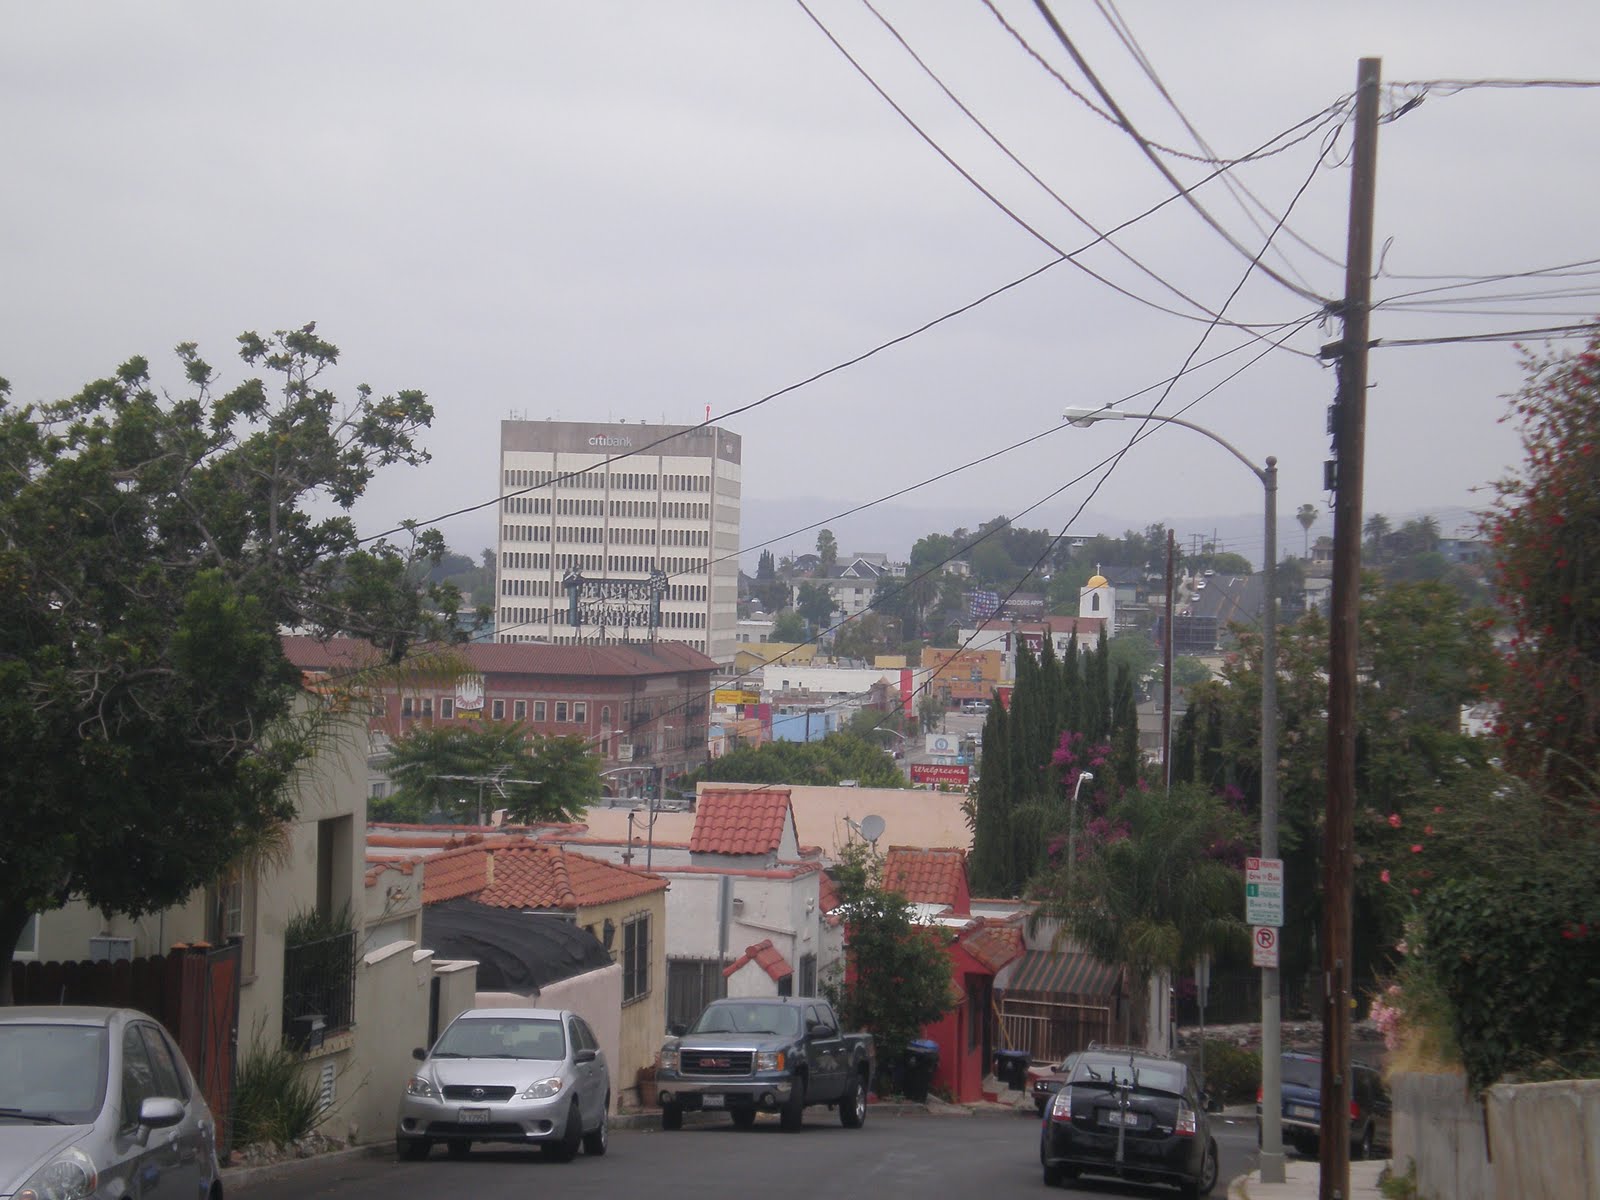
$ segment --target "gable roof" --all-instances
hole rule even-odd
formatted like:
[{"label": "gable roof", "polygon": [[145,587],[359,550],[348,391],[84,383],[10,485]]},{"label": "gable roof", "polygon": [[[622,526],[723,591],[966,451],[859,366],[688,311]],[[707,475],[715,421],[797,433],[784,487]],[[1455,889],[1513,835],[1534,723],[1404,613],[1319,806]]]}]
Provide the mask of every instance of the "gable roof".
[{"label": "gable roof", "polygon": [[696,803],[696,817],[690,843],[690,852],[738,855],[764,855],[778,852],[785,832],[794,829],[788,787],[754,789],[708,789],[701,792]]},{"label": "gable roof", "polygon": [[793,975],[793,969],[776,948],[769,938],[759,943],[749,946],[741,957],[724,969],[723,973],[725,978],[730,977],[745,966],[753,962],[763,970],[775,981]]},{"label": "gable roof", "polygon": [[659,876],[566,851],[563,847],[526,841],[518,841],[448,850],[428,858],[424,879],[424,905],[466,897],[493,908],[572,909],[601,905],[666,889],[667,881]]},{"label": "gable roof", "polygon": [[883,879],[885,889],[899,893],[912,903],[944,905],[960,915],[970,911],[970,896],[967,883],[965,850],[956,848],[927,849],[892,845],[885,856]]},{"label": "gable roof", "polygon": [[1017,923],[981,921],[974,927],[960,936],[960,944],[967,953],[994,971],[1022,956],[1026,949],[1022,930]]}]

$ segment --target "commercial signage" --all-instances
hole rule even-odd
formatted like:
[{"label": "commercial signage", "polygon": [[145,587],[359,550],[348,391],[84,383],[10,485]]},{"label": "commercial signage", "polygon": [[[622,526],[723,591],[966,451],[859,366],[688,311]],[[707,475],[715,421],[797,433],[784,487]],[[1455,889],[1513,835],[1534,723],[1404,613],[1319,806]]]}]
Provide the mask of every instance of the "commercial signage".
[{"label": "commercial signage", "polygon": [[756,705],[760,703],[760,692],[756,690],[749,690],[733,688],[723,688],[714,690],[714,703],[721,705]]},{"label": "commercial signage", "polygon": [[455,683],[454,696],[454,707],[458,716],[472,715],[479,716],[484,706],[485,687],[483,675],[466,675],[458,678]]},{"label": "commercial signage", "polygon": [[1279,959],[1279,936],[1277,928],[1270,926],[1260,926],[1252,929],[1252,966],[1260,968],[1278,968],[1280,964]]},{"label": "commercial signage", "polygon": [[929,733],[926,737],[925,747],[928,755],[955,756],[960,753],[960,739],[958,735],[951,734]]},{"label": "commercial signage", "polygon": [[1284,881],[1283,860],[1249,857],[1246,861],[1246,923],[1252,926],[1268,926],[1281,927],[1284,922]]},{"label": "commercial signage", "polygon": [[588,444],[595,447],[618,448],[631,448],[633,444],[633,438],[624,436],[617,436],[597,435],[588,438]]},{"label": "commercial signage", "polygon": [[969,767],[964,765],[929,763],[911,763],[910,768],[910,779],[914,783],[949,784],[965,786],[969,783]]}]

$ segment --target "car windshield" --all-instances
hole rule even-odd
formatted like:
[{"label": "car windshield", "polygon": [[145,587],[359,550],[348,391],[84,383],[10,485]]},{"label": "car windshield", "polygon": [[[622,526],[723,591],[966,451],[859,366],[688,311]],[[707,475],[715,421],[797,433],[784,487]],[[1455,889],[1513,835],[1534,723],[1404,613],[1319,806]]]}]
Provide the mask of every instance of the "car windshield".
[{"label": "car windshield", "polygon": [[800,1011],[796,1006],[777,1004],[745,1004],[734,1003],[713,1005],[705,1010],[690,1031],[694,1034],[712,1033],[777,1034],[793,1035],[799,1032]]},{"label": "car windshield", "polygon": [[1184,1083],[1183,1068],[1177,1064],[1160,1061],[1130,1059],[1126,1056],[1097,1056],[1079,1058],[1070,1080],[1073,1084],[1096,1085],[1108,1087],[1133,1087],[1143,1091],[1156,1091],[1177,1095],[1182,1095]]},{"label": "car windshield", "polygon": [[556,1061],[564,1058],[566,1044],[561,1022],[557,1018],[463,1017],[454,1022],[439,1039],[431,1053],[432,1058],[500,1058]]},{"label": "car windshield", "polygon": [[1321,1061],[1286,1057],[1282,1059],[1281,1075],[1283,1083],[1320,1092],[1321,1072]]},{"label": "car windshield", "polygon": [[104,1102],[107,1070],[107,1035],[103,1026],[38,1023],[0,1024],[0,1090],[0,1123],[31,1122],[85,1124],[95,1120]]}]

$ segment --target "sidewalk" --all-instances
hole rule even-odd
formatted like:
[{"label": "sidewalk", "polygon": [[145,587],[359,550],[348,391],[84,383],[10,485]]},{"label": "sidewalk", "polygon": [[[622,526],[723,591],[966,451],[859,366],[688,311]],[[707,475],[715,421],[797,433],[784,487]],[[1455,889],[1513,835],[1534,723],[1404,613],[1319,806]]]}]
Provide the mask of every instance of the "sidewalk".
[{"label": "sidewalk", "polygon": [[[1285,1183],[1262,1183],[1258,1171],[1234,1179],[1228,1188],[1228,1200],[1316,1200],[1319,1193],[1320,1171],[1318,1162],[1290,1157],[1285,1164]],[[1387,1164],[1380,1161],[1356,1161],[1349,1164],[1350,1200],[1382,1200],[1377,1180]]]}]

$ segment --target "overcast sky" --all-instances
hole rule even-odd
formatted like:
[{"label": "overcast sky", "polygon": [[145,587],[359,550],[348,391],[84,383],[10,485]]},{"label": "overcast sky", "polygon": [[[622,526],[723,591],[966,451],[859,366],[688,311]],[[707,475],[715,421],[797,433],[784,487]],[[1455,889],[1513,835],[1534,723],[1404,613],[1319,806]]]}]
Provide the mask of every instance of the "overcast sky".
[{"label": "overcast sky", "polygon": [[[1133,141],[1073,96],[979,0],[873,0],[806,0],[818,20],[940,148],[1017,215],[1015,221],[941,158],[792,0],[712,2],[87,4],[0,2],[0,369],[21,402],[61,397],[140,352],[177,388],[172,346],[188,339],[235,380],[234,336],[315,322],[344,352],[336,387],[423,388],[437,408],[429,466],[382,477],[359,512],[367,532],[492,497],[503,417],[694,422],[759,400],[968,304],[1094,237],[940,92],[936,77],[1063,201],[1104,231],[1173,194]],[[1068,262],[874,357],[724,422],[743,436],[745,493],[754,507],[866,501],[1058,425],[1062,406],[1114,403],[1177,372],[1208,325],[1246,274],[1246,258],[1179,201],[1114,238],[1146,271],[1102,244],[1077,261],[1175,316],[1121,295]],[[1600,6],[1588,1],[1122,4],[1119,13],[1168,93],[1217,155],[1236,159],[1352,92],[1359,56],[1381,56],[1385,81],[1600,76]],[[1440,285],[1411,275],[1489,276],[1600,258],[1594,209],[1600,90],[1440,89],[1381,131],[1376,298]],[[1376,349],[1371,362],[1366,512],[1434,512],[1452,533],[1520,452],[1502,400],[1521,377],[1514,347],[1495,343]],[[1273,215],[1246,211],[1218,180],[1197,189],[1198,201],[1252,253],[1308,181],[1265,264],[1314,297],[1342,293],[1350,126],[1334,124],[1279,154],[1231,171]],[[1260,510],[1261,487],[1239,464],[1192,432],[1168,427],[1132,450],[1091,501],[1092,475],[1019,520],[1060,530],[1077,509],[1177,527]],[[1300,503],[1328,507],[1321,485],[1332,374],[1310,358],[1279,349],[1186,411],[1254,458],[1279,457],[1286,528]],[[1022,511],[1113,452],[1132,429],[1123,423],[1061,431],[896,502],[981,520]],[[1464,312],[1377,311],[1374,338],[1427,338],[1574,323],[1600,309],[1592,295],[1512,300],[1505,293],[1589,288],[1599,276],[1494,283],[1436,294]],[[1056,1],[1056,15],[1113,98],[1151,141],[1197,153],[1191,136],[1094,3]],[[1255,271],[1226,310],[1230,320],[1269,326],[1310,316],[1319,304]],[[1257,354],[1249,334],[1218,328],[1196,358],[1237,351],[1178,383],[1161,410],[1174,413]],[[993,0],[1027,45],[1082,93],[1088,85],[1030,2]],[[470,553],[492,541],[492,516],[446,522],[447,540]],[[872,509],[833,526],[845,550],[881,544]],[[1335,332],[1313,322],[1286,345],[1312,353]],[[1214,168],[1164,155],[1186,186]],[[1385,91],[1386,112],[1419,92]]]}]

